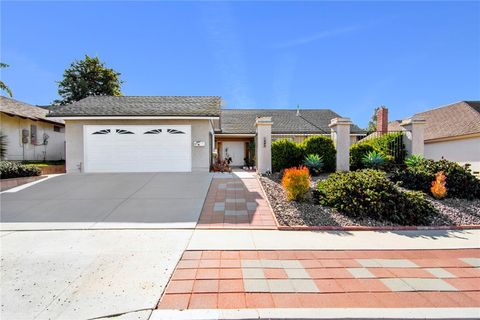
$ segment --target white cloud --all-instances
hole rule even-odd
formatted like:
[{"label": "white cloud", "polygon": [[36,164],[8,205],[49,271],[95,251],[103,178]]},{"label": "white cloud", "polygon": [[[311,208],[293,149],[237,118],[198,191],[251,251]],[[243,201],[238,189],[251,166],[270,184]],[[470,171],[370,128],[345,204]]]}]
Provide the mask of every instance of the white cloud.
[{"label": "white cloud", "polygon": [[341,35],[350,33],[360,29],[358,26],[351,26],[347,27],[339,28],[334,29],[326,30],[307,36],[302,37],[292,40],[280,43],[274,46],[277,48],[285,48],[297,46],[306,44],[322,39]]}]

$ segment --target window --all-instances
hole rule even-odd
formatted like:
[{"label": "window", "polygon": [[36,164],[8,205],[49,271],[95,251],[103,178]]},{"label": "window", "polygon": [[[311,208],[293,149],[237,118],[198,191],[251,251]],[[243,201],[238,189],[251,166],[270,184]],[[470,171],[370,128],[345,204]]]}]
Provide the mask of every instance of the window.
[{"label": "window", "polygon": [[104,130],[100,130],[92,133],[92,135],[99,135],[104,134],[108,134],[112,131],[109,129],[102,129]]},{"label": "window", "polygon": [[116,133],[119,134],[135,134],[132,132],[127,130],[121,129],[116,129]]},{"label": "window", "polygon": [[59,126],[54,125],[53,130],[55,132],[61,132],[61,127]]},{"label": "window", "polygon": [[154,129],[152,130],[150,130],[143,133],[145,134],[160,134],[162,131],[162,129]]},{"label": "window", "polygon": [[167,129],[167,132],[171,134],[185,134],[185,132],[174,129]]}]

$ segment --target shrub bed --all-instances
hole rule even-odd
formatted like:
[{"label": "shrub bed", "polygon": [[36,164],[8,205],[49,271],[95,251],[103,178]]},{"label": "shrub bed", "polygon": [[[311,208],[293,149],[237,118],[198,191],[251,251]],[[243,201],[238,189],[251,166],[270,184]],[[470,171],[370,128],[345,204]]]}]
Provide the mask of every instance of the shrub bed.
[{"label": "shrub bed", "polygon": [[447,190],[447,197],[461,198],[466,199],[480,199],[480,180],[473,175],[468,168],[461,166],[453,161],[443,160],[436,161],[427,159],[423,159],[414,165],[407,166],[406,169],[397,171],[392,175],[391,179],[396,182],[400,182],[402,186],[408,189],[419,190],[431,194],[432,183],[435,179],[435,175],[442,170],[446,177],[446,182],[445,186]]},{"label": "shrub bed", "polygon": [[277,172],[291,167],[295,167],[299,165],[303,159],[303,152],[301,148],[298,144],[287,139],[282,139],[273,142],[271,147],[272,157],[272,167],[273,171]]},{"label": "shrub bed", "polygon": [[317,185],[320,203],[334,208],[353,218],[370,218],[383,221],[388,221],[402,225],[416,225],[427,224],[431,220],[432,216],[438,213],[432,205],[426,200],[421,192],[409,191],[411,192],[402,192],[389,180],[384,172],[368,169],[343,173],[333,173],[328,179],[321,181]]},{"label": "shrub bed", "polygon": [[301,201],[305,200],[310,189],[310,177],[308,169],[306,167],[294,168],[285,169],[282,179],[282,185],[286,193],[287,199],[290,201]]},{"label": "shrub bed", "polygon": [[24,165],[20,163],[11,161],[0,161],[0,179],[5,179],[21,177],[38,176],[42,173],[39,168],[35,166],[28,165]]}]

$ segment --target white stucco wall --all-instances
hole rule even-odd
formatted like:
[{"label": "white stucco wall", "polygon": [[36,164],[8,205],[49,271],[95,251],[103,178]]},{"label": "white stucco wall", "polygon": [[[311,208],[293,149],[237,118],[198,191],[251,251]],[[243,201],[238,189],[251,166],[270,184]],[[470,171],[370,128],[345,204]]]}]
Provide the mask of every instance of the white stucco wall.
[{"label": "white stucco wall", "polygon": [[[192,140],[191,144],[192,150],[192,171],[209,171],[210,167],[209,137],[209,133],[213,131],[210,120],[194,120],[196,119],[174,120],[170,119],[160,120],[155,119],[149,120],[65,120],[66,126],[65,132],[66,140],[66,167],[67,173],[80,172],[84,162],[83,129],[83,125],[170,125],[191,125],[192,129]],[[206,146],[200,147],[193,147],[193,141],[204,141]]]},{"label": "white stucco wall", "polygon": [[475,137],[471,138],[437,142],[425,142],[424,150],[426,158],[437,160],[443,158],[460,163],[461,164],[470,163],[472,171],[477,172],[477,176],[480,172],[480,137]]},{"label": "white stucco wall", "polygon": [[[3,134],[7,136],[7,153],[6,160],[61,160],[65,159],[65,137],[64,128],[62,127],[60,132],[55,132],[53,123],[41,121],[34,121],[30,119],[26,119],[15,116],[10,116],[0,112],[0,128]],[[22,144],[22,130],[26,129],[30,132],[31,125],[37,125],[37,145],[32,145],[29,136],[28,143]],[[47,145],[38,145],[43,143],[43,136],[45,133],[49,136]]]}]

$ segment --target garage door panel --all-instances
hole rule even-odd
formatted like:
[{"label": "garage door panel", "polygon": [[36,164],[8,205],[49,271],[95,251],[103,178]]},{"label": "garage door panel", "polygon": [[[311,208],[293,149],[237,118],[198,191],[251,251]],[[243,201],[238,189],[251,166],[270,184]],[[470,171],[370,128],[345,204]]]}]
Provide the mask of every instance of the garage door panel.
[{"label": "garage door panel", "polygon": [[191,126],[132,126],[118,125],[98,126],[85,126],[85,172],[184,172],[191,171]]}]

